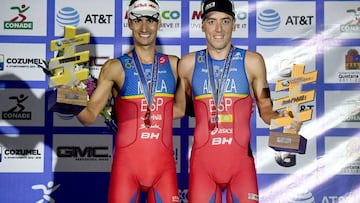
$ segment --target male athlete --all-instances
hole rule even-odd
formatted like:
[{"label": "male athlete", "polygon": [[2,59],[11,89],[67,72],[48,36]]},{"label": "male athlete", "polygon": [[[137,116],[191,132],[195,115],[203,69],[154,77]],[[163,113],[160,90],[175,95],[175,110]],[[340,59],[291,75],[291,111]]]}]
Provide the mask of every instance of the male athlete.
[{"label": "male athlete", "polygon": [[128,23],[133,35],[134,43],[134,49],[121,57],[107,61],[102,68],[99,77],[97,86],[89,101],[87,107],[76,117],[85,125],[89,125],[94,121],[107,102],[110,92],[115,98],[115,107],[118,129],[116,136],[115,149],[109,189],[109,203],[138,203],[140,191],[147,192],[147,203],[166,203],[179,202],[175,163],[173,155],[172,132],[173,108],[173,99],[176,87],[178,57],[171,55],[166,55],[155,51],[157,32],[160,27],[159,3],[155,0],[131,0],[128,11]]},{"label": "male athlete", "polygon": [[194,142],[192,148],[190,162],[189,193],[188,199],[190,203],[222,203],[222,194],[225,194],[227,203],[258,203],[258,188],[253,156],[250,147],[250,120],[253,109],[253,101],[255,100],[262,119],[269,124],[270,120],[279,116],[272,108],[272,103],[266,76],[265,64],[262,56],[258,53],[234,47],[231,41],[232,33],[235,29],[235,15],[233,5],[230,0],[206,0],[201,4],[202,14],[202,29],[206,37],[206,49],[190,53],[182,57],[179,63],[178,72],[181,81],[176,97],[176,103],[175,107],[185,111],[186,97],[193,100],[196,125],[194,132]]}]

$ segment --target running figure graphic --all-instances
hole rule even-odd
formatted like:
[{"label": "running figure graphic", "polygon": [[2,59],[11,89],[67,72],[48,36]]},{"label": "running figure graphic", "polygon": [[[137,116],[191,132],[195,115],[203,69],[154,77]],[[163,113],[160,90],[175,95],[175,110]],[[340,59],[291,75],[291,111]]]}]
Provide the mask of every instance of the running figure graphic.
[{"label": "running figure graphic", "polygon": [[21,7],[15,6],[11,7],[10,9],[14,10],[18,10],[19,13],[17,14],[19,15],[10,20],[11,22],[15,22],[20,18],[21,18],[20,21],[17,22],[24,22],[26,20],[26,16],[22,14],[27,11],[30,7],[25,5],[26,4],[22,4]]},{"label": "running figure graphic", "polygon": [[9,99],[16,100],[17,102],[17,106],[14,107],[7,111],[10,112],[15,112],[15,111],[19,106],[19,110],[16,112],[22,112],[24,109],[25,108],[21,103],[27,99],[28,97],[27,95],[26,97],[22,94],[21,93],[18,97],[14,96],[9,97]]},{"label": "running figure graphic", "polygon": [[47,186],[42,184],[34,185],[32,187],[33,190],[42,190],[43,192],[43,194],[42,199],[39,200],[35,203],[44,203],[46,199],[46,201],[51,203],[55,203],[55,200],[49,196],[60,187],[60,184],[54,186],[54,182],[53,181],[49,181],[47,184]]},{"label": "running figure graphic", "polygon": [[349,13],[353,13],[355,17],[353,18],[355,19],[350,20],[347,24],[357,25],[360,24],[360,7],[356,8],[358,9],[349,9],[345,12]]}]

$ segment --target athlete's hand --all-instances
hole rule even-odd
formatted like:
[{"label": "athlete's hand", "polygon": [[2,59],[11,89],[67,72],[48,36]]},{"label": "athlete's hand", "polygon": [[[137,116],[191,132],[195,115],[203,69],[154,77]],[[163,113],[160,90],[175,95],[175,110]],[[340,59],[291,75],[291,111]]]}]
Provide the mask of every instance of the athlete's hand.
[{"label": "athlete's hand", "polygon": [[303,122],[301,121],[296,120],[292,111],[283,110],[285,111],[281,111],[280,114],[281,117],[289,117],[293,120],[290,125],[291,126],[286,126],[287,130],[294,131],[292,132],[299,133],[300,130],[302,126]]}]

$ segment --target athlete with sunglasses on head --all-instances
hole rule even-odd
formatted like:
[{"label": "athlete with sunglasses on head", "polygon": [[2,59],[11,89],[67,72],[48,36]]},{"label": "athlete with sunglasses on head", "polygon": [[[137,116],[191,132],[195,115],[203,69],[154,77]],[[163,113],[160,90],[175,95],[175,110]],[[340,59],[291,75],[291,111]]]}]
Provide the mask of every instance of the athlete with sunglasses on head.
[{"label": "athlete with sunglasses on head", "polygon": [[147,193],[147,203],[166,203],[179,202],[175,162],[173,154],[172,132],[173,110],[173,100],[176,88],[178,57],[157,52],[155,48],[157,35],[160,26],[159,3],[155,0],[131,0],[128,11],[128,23],[133,35],[134,49],[118,58],[108,60],[101,69],[97,86],[89,101],[87,107],[76,117],[85,125],[90,125],[96,118],[105,105],[111,93],[115,100],[115,111],[118,129],[116,135],[115,148],[109,188],[109,203],[138,203],[141,191]]}]

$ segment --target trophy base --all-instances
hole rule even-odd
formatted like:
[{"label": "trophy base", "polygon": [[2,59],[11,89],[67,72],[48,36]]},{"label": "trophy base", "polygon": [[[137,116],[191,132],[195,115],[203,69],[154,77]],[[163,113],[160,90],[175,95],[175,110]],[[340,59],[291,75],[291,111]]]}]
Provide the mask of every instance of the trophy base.
[{"label": "trophy base", "polygon": [[57,89],[51,91],[49,97],[49,110],[53,112],[57,112],[63,114],[71,114],[76,115],[79,113],[86,107],[88,99],[88,96],[86,91],[82,91],[74,89],[61,88],[57,88]]},{"label": "trophy base", "polygon": [[268,146],[272,148],[276,151],[295,152],[293,153],[305,154],[306,149],[307,139],[300,135],[296,134],[285,133],[277,132],[270,132]]}]

